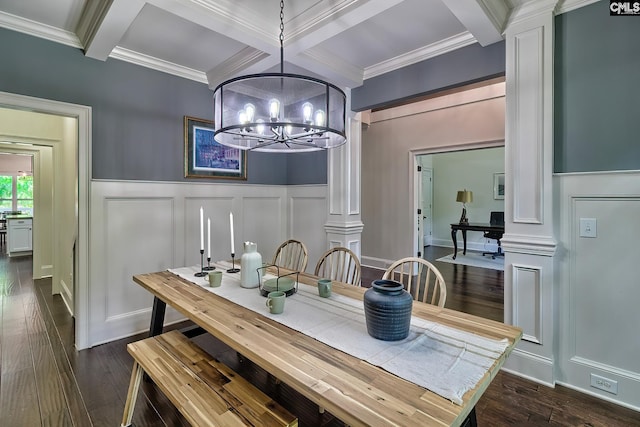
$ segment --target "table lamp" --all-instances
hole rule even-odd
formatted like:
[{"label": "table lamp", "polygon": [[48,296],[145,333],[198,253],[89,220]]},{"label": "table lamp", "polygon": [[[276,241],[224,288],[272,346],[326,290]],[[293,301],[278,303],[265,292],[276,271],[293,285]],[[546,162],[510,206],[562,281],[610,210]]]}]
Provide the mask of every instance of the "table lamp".
[{"label": "table lamp", "polygon": [[468,224],[468,219],[466,215],[466,203],[469,203],[473,201],[473,195],[472,191],[469,191],[465,189],[465,190],[457,192],[456,202],[462,202],[463,206],[462,214],[460,220],[460,224]]}]

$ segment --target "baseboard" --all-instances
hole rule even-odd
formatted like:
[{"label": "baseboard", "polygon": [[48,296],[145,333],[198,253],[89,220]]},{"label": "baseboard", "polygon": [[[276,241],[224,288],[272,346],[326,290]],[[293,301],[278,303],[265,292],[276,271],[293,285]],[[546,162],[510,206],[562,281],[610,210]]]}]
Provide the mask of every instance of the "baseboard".
[{"label": "baseboard", "polygon": [[395,261],[393,260],[382,259],[378,258],[365,256],[363,255],[361,258],[361,265],[364,267],[374,268],[378,269],[385,270]]},{"label": "baseboard", "polygon": [[64,303],[67,308],[67,309],[71,316],[74,316],[73,308],[73,298],[72,293],[67,285],[64,280],[60,280],[61,293],[60,294]]},{"label": "baseboard", "polygon": [[521,350],[516,348],[507,359],[502,369],[507,372],[524,378],[553,388],[555,385],[554,372],[553,374],[554,367],[553,360]]}]

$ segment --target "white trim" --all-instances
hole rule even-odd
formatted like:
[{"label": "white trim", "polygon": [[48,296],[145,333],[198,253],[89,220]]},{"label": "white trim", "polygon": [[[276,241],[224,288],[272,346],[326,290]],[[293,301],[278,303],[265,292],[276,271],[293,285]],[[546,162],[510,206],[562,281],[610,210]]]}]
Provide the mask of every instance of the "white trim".
[{"label": "white trim", "polygon": [[206,84],[208,83],[207,76],[204,72],[183,66],[124,48],[120,47],[115,47],[110,54],[109,57],[147,68]]},{"label": "white trim", "polygon": [[92,112],[91,107],[37,98],[4,92],[0,92],[0,106],[62,116],[75,117],[78,121],[78,235],[77,258],[78,262],[77,293],[74,297],[75,307],[75,344],[77,349],[83,349],[88,347],[90,333],[88,319],[89,303],[89,263],[88,239],[89,233],[89,205],[91,166],[91,146]]},{"label": "white trim", "polygon": [[78,37],[74,33],[44,24],[4,12],[0,10],[0,27],[6,28],[12,30],[72,47],[77,48],[84,48]]}]

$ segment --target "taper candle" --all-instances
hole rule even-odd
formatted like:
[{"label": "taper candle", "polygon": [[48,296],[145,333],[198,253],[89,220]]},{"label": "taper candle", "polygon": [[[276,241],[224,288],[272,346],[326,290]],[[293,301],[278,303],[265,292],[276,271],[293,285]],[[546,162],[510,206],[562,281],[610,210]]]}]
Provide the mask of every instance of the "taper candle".
[{"label": "taper candle", "polygon": [[204,235],[203,216],[203,207],[201,207],[200,210],[200,250],[204,251]]},{"label": "taper candle", "polygon": [[235,253],[234,246],[234,234],[233,215],[231,211],[230,213],[230,231],[231,249],[231,253],[234,254]]},{"label": "taper candle", "polygon": [[211,241],[210,222],[210,218],[208,218],[207,221],[207,233],[208,237],[207,244],[207,258],[210,259],[211,257]]}]

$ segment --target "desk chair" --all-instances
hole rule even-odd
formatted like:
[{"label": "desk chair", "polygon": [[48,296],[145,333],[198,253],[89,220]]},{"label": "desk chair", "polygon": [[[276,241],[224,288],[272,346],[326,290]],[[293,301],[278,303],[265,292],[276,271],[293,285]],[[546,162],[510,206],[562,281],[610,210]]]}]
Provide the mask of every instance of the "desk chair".
[{"label": "desk chair", "polygon": [[356,286],[360,286],[361,265],[355,253],[347,248],[341,247],[334,247],[323,254],[317,263],[314,274],[316,276],[331,279]]},{"label": "desk chair", "polygon": [[[442,275],[436,267],[428,261],[421,258],[411,257],[398,260],[387,269],[382,278],[396,281],[402,283],[407,286],[407,290],[415,300],[439,306],[444,307],[446,299],[446,286]],[[422,295],[420,295],[422,289]]]},{"label": "desk chair", "polygon": [[[499,256],[504,256],[501,246],[501,240],[504,232],[496,231],[488,231],[483,234],[484,238],[497,240],[498,248],[496,252],[483,252],[483,256],[486,255],[491,255],[492,259],[494,259]],[[498,211],[492,211],[490,214],[490,225],[500,225],[504,226],[504,212]]]}]

